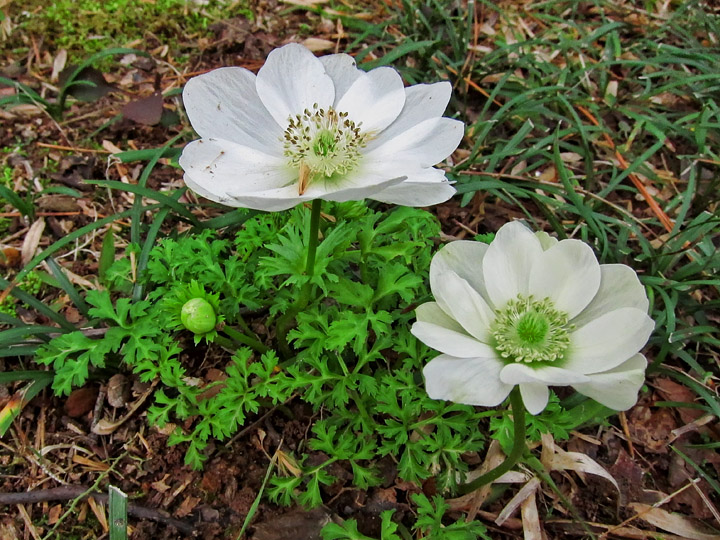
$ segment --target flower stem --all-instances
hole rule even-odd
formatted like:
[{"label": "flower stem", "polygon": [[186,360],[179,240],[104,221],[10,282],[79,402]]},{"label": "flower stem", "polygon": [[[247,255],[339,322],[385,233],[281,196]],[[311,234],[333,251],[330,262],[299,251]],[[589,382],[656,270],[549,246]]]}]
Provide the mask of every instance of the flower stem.
[{"label": "flower stem", "polygon": [[224,326],[222,331],[234,341],[240,344],[245,345],[262,354],[268,351],[269,348],[256,339],[253,338],[242,333],[230,326]]},{"label": "flower stem", "polygon": [[[310,279],[314,274],[314,272],[316,253],[319,242],[319,227],[322,199],[315,199],[312,203],[309,237],[308,240],[308,252],[306,260],[306,266],[305,273]],[[306,286],[309,287],[309,280]]]},{"label": "flower stem", "polygon": [[278,347],[281,353],[285,358],[289,358],[292,354],[287,339],[287,335],[292,321],[301,310],[305,308],[310,301],[310,295],[312,288],[311,279],[314,275],[316,254],[319,241],[319,227],[322,199],[315,199],[312,203],[309,234],[307,242],[307,253],[305,271],[308,281],[304,284],[296,301],[282,316],[278,318],[277,331]]},{"label": "flower stem", "polygon": [[526,448],[525,429],[525,409],[520,392],[519,386],[515,386],[510,394],[510,401],[513,418],[514,433],[513,446],[510,454],[503,463],[472,481],[458,487],[458,494],[467,494],[483,486],[491,483],[513,468],[523,455]]}]

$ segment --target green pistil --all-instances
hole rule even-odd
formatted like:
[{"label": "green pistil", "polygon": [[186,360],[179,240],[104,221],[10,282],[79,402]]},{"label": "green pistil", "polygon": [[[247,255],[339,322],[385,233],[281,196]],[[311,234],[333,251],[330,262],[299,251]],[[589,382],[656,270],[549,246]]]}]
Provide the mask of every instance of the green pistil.
[{"label": "green pistil", "polygon": [[528,296],[519,295],[516,299],[511,300],[498,314],[492,328],[495,348],[501,357],[509,361],[530,363],[539,361],[552,362],[562,357],[569,345],[569,318],[567,313],[557,310],[550,299],[536,300],[532,295]]},{"label": "green pistil", "polygon": [[333,133],[328,130],[322,130],[316,134],[313,146],[313,151],[316,156],[321,157],[326,157],[334,151],[336,146],[336,142]]}]

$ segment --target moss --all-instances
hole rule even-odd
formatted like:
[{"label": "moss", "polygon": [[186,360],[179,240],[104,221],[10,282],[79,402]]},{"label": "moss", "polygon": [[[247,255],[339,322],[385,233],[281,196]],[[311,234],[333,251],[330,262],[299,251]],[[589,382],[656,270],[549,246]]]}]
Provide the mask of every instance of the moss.
[{"label": "moss", "polygon": [[[214,0],[202,7],[186,0],[110,0],[101,2],[96,0],[59,0],[49,3],[31,0],[23,6],[23,11],[12,14],[13,20],[21,26],[12,33],[16,36],[27,34],[42,37],[52,50],[68,49],[69,61],[76,63],[91,54],[112,47],[125,46],[138,40],[146,41],[153,37],[175,50],[185,39],[209,35],[208,27],[212,21],[229,17],[229,7]],[[234,6],[232,16],[243,15],[251,19],[253,13],[246,7]],[[145,46],[136,45],[139,49]]]}]

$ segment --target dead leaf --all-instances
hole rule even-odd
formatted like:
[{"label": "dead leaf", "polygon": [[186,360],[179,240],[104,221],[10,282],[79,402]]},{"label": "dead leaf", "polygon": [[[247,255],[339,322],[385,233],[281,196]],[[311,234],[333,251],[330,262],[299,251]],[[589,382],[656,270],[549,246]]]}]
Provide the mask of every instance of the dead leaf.
[{"label": "dead leaf", "polygon": [[647,405],[638,405],[632,409],[627,413],[628,426],[633,442],[643,446],[646,451],[661,454],[668,454],[668,443],[671,437],[672,431],[677,427],[677,423],[673,415],[672,411],[667,408],[661,408],[655,411],[651,410]]},{"label": "dead leaf", "polygon": [[21,262],[21,252],[17,249],[13,247],[7,247],[0,250],[0,266],[7,268],[14,268],[19,266]]},{"label": "dead leaf", "polygon": [[154,125],[160,122],[163,111],[163,96],[159,93],[155,93],[150,96],[129,102],[123,107],[122,112],[123,116],[136,122],[147,125]]},{"label": "dead leaf", "polygon": [[21,261],[24,266],[33,258],[38,247],[45,227],[45,222],[44,218],[38,218],[30,227],[24,238],[21,250]]},{"label": "dead leaf", "polygon": [[[97,289],[97,284],[90,281],[83,277],[78,275],[71,271],[67,268],[63,266],[62,270],[65,275],[69,280],[72,284],[78,285],[86,289]],[[52,272],[49,266],[46,261],[43,261],[42,265],[44,269],[51,273]]]},{"label": "dead leaf", "polygon": [[92,432],[101,435],[108,435],[112,433],[116,430],[131,417],[138,408],[140,408],[147,398],[151,395],[154,390],[154,384],[141,396],[133,403],[127,413],[114,422],[104,418],[99,420],[92,428]]},{"label": "dead leaf", "polygon": [[310,7],[319,4],[323,4],[328,2],[330,0],[281,0],[285,3],[301,6]]},{"label": "dead leaf", "polygon": [[108,470],[110,466],[105,463],[90,459],[83,456],[79,454],[74,454],[72,460],[73,462],[84,466],[93,471],[104,472]]},{"label": "dead leaf", "polygon": [[502,526],[505,521],[529,498],[534,498],[534,495],[540,485],[540,481],[537,477],[533,477],[530,481],[525,484],[520,490],[507,504],[500,513],[494,522],[499,526]]},{"label": "dead leaf", "polygon": [[642,501],[643,491],[643,483],[644,471],[629,455],[624,449],[620,449],[617,459],[610,469],[610,473],[617,479],[619,484],[621,497],[620,502],[624,504],[630,501]]},{"label": "dead leaf", "polygon": [[113,143],[111,141],[104,139],[102,143],[103,148],[112,154],[114,154],[123,152],[122,150]]},{"label": "dead leaf", "polygon": [[109,529],[106,516],[105,505],[101,502],[92,497],[87,498],[87,502],[93,513],[102,527],[104,533],[107,533]]},{"label": "dead leaf", "polygon": [[200,498],[196,497],[188,496],[183,501],[176,511],[174,513],[175,517],[180,518],[186,517],[188,515],[192,512],[200,501]]},{"label": "dead leaf", "polygon": [[[20,536],[19,538],[17,531],[13,525],[9,523],[0,524],[0,537],[4,540],[19,540]],[[48,523],[51,525],[53,523]]]},{"label": "dead leaf", "polygon": [[521,513],[523,526],[524,540],[545,540],[539,517],[536,500],[536,495],[537,491],[533,490],[528,497],[523,500],[521,504]]},{"label": "dead leaf", "polygon": [[541,455],[541,461],[548,470],[562,471],[567,470],[571,470],[580,473],[585,473],[603,477],[612,483],[619,493],[620,489],[617,482],[613,476],[599,464],[587,455],[579,452],[567,452],[555,446],[553,440],[552,435],[545,432],[542,436],[543,449]]},{"label": "dead leaf", "polygon": [[77,202],[77,198],[69,195],[57,194],[50,194],[37,198],[35,202],[38,208],[43,211],[50,212],[76,212],[80,211],[80,207]]},{"label": "dead leaf", "polygon": [[108,390],[107,395],[108,401],[111,406],[116,408],[123,407],[127,404],[130,393],[130,385],[128,379],[123,374],[119,373],[111,377],[108,383]]},{"label": "dead leaf", "polygon": [[331,516],[327,509],[321,507],[310,511],[296,510],[255,525],[254,540],[320,540],[320,530],[331,521]]},{"label": "dead leaf", "polygon": [[57,54],[54,59],[53,64],[53,68],[50,80],[53,83],[58,81],[59,75],[64,69],[66,64],[67,58],[67,49],[61,49]]},{"label": "dead leaf", "polygon": [[[54,525],[58,521],[60,516],[62,512],[62,505],[58,504],[50,508],[47,518],[47,525]],[[4,538],[1,534],[0,538]]]},{"label": "dead leaf", "polygon": [[[697,396],[694,392],[687,387],[668,378],[659,378],[653,381],[657,391],[665,401],[689,403],[695,403]],[[683,422],[688,423],[692,422],[701,416],[705,412],[701,409],[677,407],[673,409],[678,411]]]},{"label": "dead leaf", "polygon": [[161,480],[151,483],[151,487],[156,491],[163,493],[167,492],[171,487],[164,482],[171,475],[165,474]]},{"label": "dead leaf", "polygon": [[310,37],[304,40],[302,44],[311,51],[316,52],[320,52],[330,50],[335,47],[335,42],[326,39]]},{"label": "dead leaf", "polygon": [[77,418],[86,414],[92,410],[96,401],[98,393],[98,388],[94,386],[87,386],[73,390],[65,402],[64,407],[67,414],[72,418]]},{"label": "dead leaf", "polygon": [[629,507],[636,512],[641,519],[656,527],[688,539],[689,540],[720,540],[720,534],[709,530],[688,517],[680,514],[667,512],[663,509],[640,503],[630,503]]}]

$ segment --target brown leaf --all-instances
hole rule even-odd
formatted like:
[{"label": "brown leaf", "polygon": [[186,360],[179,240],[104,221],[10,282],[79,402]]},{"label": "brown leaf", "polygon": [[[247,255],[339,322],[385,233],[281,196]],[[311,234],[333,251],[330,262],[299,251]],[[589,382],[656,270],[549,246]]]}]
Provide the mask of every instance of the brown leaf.
[{"label": "brown leaf", "polygon": [[634,442],[643,446],[646,451],[661,454],[669,453],[667,445],[671,437],[672,431],[678,426],[672,412],[666,408],[662,408],[654,411],[646,405],[637,405],[627,415],[629,430]]},{"label": "brown leaf", "polygon": [[68,322],[75,324],[81,321],[82,317],[78,309],[73,306],[67,306],[64,311],[64,315]]},{"label": "brown leaf", "polygon": [[669,532],[676,534],[689,540],[720,540],[720,536],[713,531],[708,530],[687,517],[676,513],[670,513],[662,509],[639,503],[632,503],[628,506],[636,512],[640,518],[654,526]]},{"label": "brown leaf", "polygon": [[81,417],[93,409],[98,395],[98,388],[94,386],[86,386],[75,390],[69,395],[64,405],[66,413],[72,418]]},{"label": "brown leaf", "polygon": [[21,250],[21,261],[23,265],[26,265],[33,257],[39,245],[45,226],[45,222],[44,218],[38,218],[30,227],[24,238]]},{"label": "brown leaf", "polygon": [[310,50],[314,52],[320,52],[330,50],[335,47],[335,42],[325,39],[313,37],[309,37],[303,41],[303,45]]},{"label": "brown leaf", "polygon": [[255,525],[255,533],[253,537],[254,540],[321,540],[320,531],[325,525],[331,521],[331,517],[327,510],[321,507],[310,511],[298,510],[292,511],[283,515]]},{"label": "brown leaf", "polygon": [[0,250],[0,266],[7,268],[14,268],[19,266],[21,262],[21,252],[17,249],[13,247],[7,247]]},{"label": "brown leaf", "polygon": [[118,373],[111,377],[108,383],[108,391],[107,395],[108,401],[111,406],[116,408],[125,406],[128,401],[130,393],[130,385],[128,379],[122,374]]},{"label": "brown leaf", "polygon": [[[668,378],[659,378],[654,380],[654,385],[664,400],[674,402],[694,403],[697,397],[697,395],[687,387],[676,382]],[[705,412],[700,409],[678,407],[677,409],[683,422],[688,423],[693,421],[700,417]]]},{"label": "brown leaf", "polygon": [[182,518],[190,514],[195,508],[200,501],[200,498],[196,497],[188,496],[183,501],[178,509],[174,513],[175,517]]},{"label": "brown leaf", "polygon": [[609,470],[610,474],[617,479],[619,485],[621,497],[621,503],[642,500],[644,471],[629,455],[624,449],[621,449],[615,462]]},{"label": "brown leaf", "polygon": [[36,199],[35,203],[40,210],[50,212],[73,212],[80,211],[80,207],[77,202],[76,198],[69,195],[55,194],[48,194]]},{"label": "brown leaf", "polygon": [[163,108],[163,96],[159,93],[154,93],[151,96],[130,102],[125,105],[122,110],[123,116],[141,124],[152,125],[159,123],[162,116]]}]

